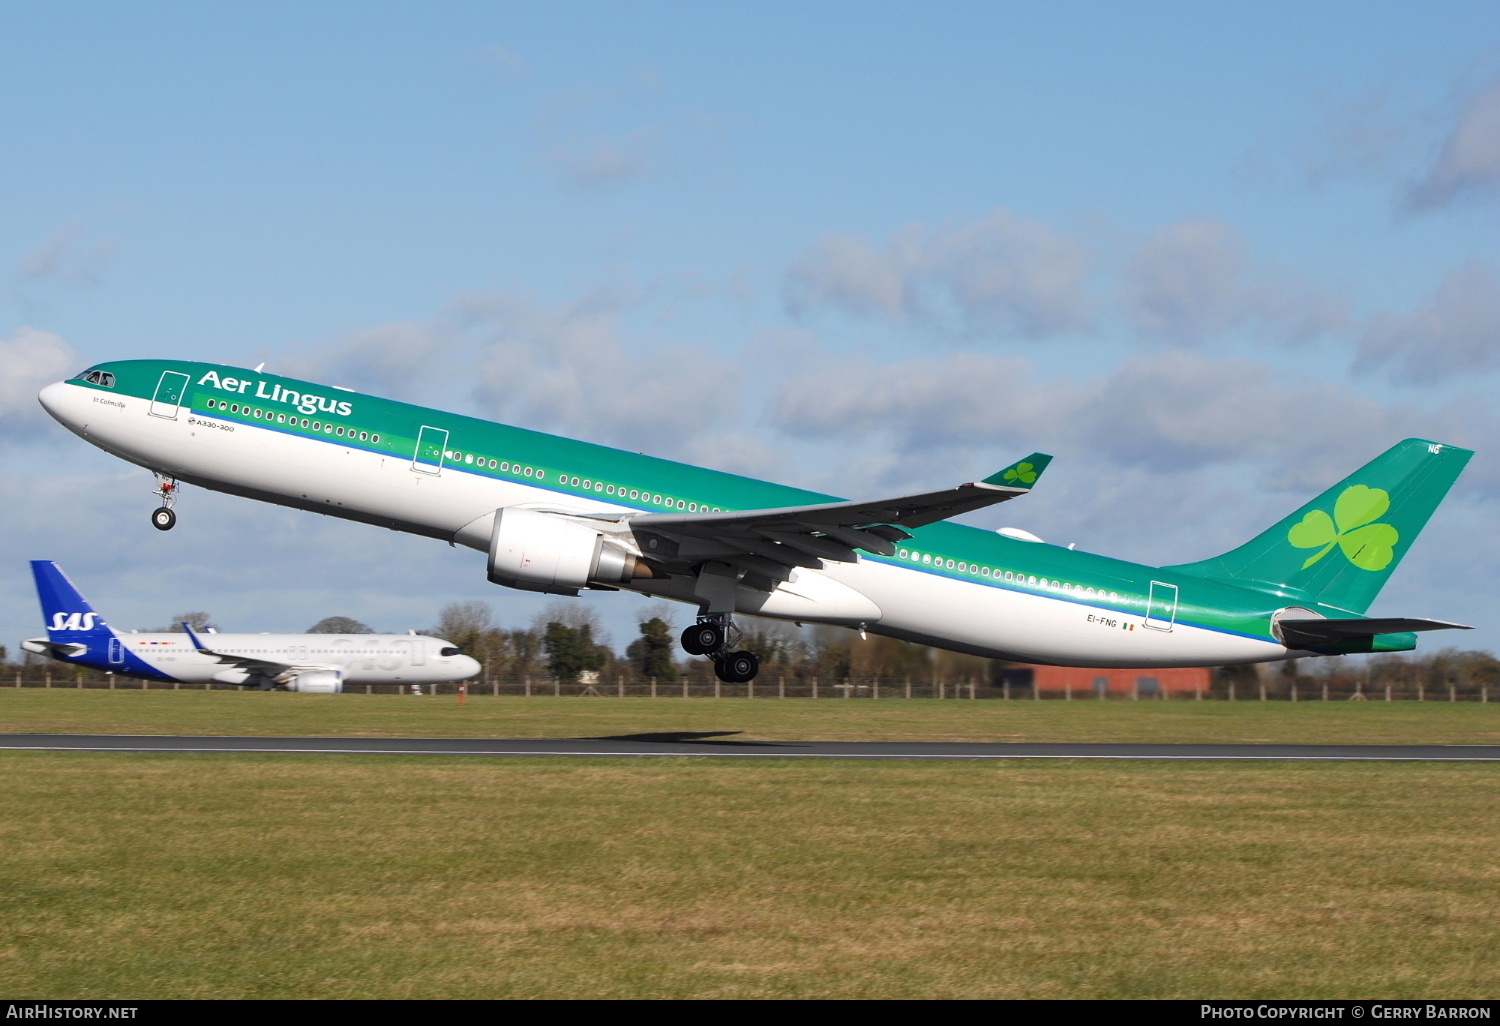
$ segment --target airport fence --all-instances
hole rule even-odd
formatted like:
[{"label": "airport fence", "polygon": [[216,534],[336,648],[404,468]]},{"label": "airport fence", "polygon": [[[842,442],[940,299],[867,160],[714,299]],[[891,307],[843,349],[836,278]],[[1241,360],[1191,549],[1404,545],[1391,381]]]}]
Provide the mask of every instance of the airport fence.
[{"label": "airport fence", "polygon": [[[346,685],[346,693],[422,696],[481,697],[706,698],[876,700],[914,699],[1032,701],[1258,701],[1262,702],[1393,701],[1490,702],[1490,684],[1455,680],[1443,682],[1300,678],[1296,681],[1214,681],[1205,687],[1148,693],[1135,689],[1109,692],[963,679],[828,679],[764,675],[751,683],[733,684],[687,677],[653,680],[620,675],[568,682],[547,676],[483,677],[460,683],[409,685]],[[96,690],[245,690],[237,685],[167,683],[83,668],[36,665],[0,667],[0,688],[39,688]]]}]

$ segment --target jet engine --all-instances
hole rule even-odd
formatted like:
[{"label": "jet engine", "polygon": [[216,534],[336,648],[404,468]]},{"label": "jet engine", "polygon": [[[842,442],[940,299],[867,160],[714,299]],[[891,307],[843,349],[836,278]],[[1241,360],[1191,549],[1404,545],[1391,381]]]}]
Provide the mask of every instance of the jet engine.
[{"label": "jet engine", "polygon": [[489,549],[488,578],[493,583],[529,591],[573,595],[591,583],[614,584],[656,576],[650,567],[585,523],[543,511],[517,507],[503,507],[496,510]]},{"label": "jet engine", "polygon": [[342,672],[334,669],[307,670],[297,674],[287,682],[286,687],[288,691],[307,693],[332,694],[341,693],[343,689]]}]

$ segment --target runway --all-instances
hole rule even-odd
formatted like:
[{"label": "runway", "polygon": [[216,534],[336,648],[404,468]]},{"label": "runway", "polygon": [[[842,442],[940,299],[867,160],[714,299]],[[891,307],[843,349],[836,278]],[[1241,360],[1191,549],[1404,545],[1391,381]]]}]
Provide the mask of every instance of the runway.
[{"label": "runway", "polygon": [[368,738],[39,734],[0,734],[0,750],[147,753],[238,753],[640,758],[645,757],[780,758],[898,760],[1079,759],[1221,761],[1500,761],[1500,745],[1447,746],[1431,745],[1167,744],[950,742],[784,741],[737,740],[734,732],[683,732],[588,738],[542,739]]}]

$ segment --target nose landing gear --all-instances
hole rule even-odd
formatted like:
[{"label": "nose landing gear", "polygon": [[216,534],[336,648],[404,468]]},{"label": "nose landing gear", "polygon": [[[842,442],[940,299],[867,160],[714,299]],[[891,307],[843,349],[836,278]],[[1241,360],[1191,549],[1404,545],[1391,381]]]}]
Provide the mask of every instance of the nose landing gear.
[{"label": "nose landing gear", "polygon": [[173,509],[176,499],[177,483],[173,477],[157,473],[158,488],[152,493],[161,499],[162,505],[151,513],[152,526],[161,531],[168,531],[174,527],[177,519]]},{"label": "nose landing gear", "polygon": [[691,655],[707,655],[713,660],[716,676],[725,683],[745,683],[754,679],[759,669],[758,657],[748,651],[729,651],[744,635],[734,624],[730,614],[720,613],[700,617],[698,622],[683,631],[680,644]]}]

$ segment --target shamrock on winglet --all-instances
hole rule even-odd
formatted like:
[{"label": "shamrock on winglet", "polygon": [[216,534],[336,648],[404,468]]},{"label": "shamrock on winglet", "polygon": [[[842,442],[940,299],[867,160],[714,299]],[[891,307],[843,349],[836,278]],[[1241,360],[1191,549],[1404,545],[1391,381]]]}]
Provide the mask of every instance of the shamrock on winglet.
[{"label": "shamrock on winglet", "polygon": [[1050,455],[1043,453],[1033,453],[985,479],[983,483],[994,486],[1029,488],[1035,484],[1052,459]]}]

